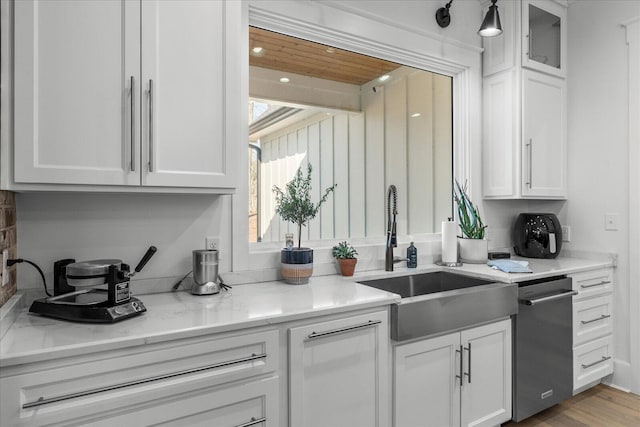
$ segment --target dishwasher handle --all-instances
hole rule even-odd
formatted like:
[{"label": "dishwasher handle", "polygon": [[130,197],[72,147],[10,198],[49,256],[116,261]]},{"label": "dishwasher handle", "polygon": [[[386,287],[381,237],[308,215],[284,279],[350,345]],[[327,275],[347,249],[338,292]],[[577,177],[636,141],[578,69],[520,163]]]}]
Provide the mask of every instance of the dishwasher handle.
[{"label": "dishwasher handle", "polygon": [[543,297],[530,299],[519,299],[519,303],[531,306],[545,302],[549,302],[563,298],[579,294],[578,292],[573,290],[569,290],[561,293]]}]

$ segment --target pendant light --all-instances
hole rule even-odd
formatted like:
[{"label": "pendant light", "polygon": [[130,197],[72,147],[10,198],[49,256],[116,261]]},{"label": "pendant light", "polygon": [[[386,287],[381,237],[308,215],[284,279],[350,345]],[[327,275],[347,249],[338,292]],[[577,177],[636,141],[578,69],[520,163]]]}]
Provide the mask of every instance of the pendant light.
[{"label": "pendant light", "polygon": [[492,3],[486,15],[478,32],[479,35],[483,37],[493,37],[502,34],[502,29],[499,16],[498,9],[496,5],[497,0],[492,0]]}]

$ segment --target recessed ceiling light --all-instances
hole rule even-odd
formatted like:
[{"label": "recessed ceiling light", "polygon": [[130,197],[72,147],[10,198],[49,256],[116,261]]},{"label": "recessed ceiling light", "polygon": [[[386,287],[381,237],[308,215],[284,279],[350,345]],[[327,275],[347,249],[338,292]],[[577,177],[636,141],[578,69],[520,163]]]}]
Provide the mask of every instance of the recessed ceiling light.
[{"label": "recessed ceiling light", "polygon": [[256,54],[258,54],[262,52],[263,50],[263,48],[258,46],[256,47],[255,47],[251,50]]},{"label": "recessed ceiling light", "polygon": [[380,79],[377,79],[381,82],[383,82],[389,79],[390,77],[390,75],[384,75],[378,78]]},{"label": "recessed ceiling light", "polygon": [[326,51],[328,53],[334,53],[335,51],[335,49],[331,48],[327,48]]},{"label": "recessed ceiling light", "polygon": [[282,83],[286,83],[290,82],[290,79],[286,77],[282,77],[281,79],[280,77],[280,82]]},{"label": "recessed ceiling light", "polygon": [[414,113],[412,114],[411,115],[412,118],[420,117],[421,115],[421,113]]}]

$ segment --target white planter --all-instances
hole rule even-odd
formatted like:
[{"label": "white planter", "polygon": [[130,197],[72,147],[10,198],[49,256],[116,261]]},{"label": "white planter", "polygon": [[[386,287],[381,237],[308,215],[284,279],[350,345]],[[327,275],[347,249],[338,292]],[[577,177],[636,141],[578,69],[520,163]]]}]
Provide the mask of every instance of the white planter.
[{"label": "white planter", "polygon": [[488,241],[484,239],[476,239],[460,238],[459,236],[458,241],[459,253],[460,261],[464,263],[471,263],[482,264],[487,262],[488,256]]}]

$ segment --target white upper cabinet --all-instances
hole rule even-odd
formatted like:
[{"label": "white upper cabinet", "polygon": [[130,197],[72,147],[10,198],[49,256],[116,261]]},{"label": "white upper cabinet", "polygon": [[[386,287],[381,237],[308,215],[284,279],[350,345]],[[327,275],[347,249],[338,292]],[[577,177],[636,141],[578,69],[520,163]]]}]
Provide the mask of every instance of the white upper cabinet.
[{"label": "white upper cabinet", "polygon": [[87,1],[36,0],[15,2],[14,45],[14,183],[18,185],[78,184],[99,186],[172,187],[179,191],[185,188],[205,189],[218,192],[232,192],[236,186],[234,162],[241,128],[240,78],[241,16],[239,2],[173,0]]},{"label": "white upper cabinet", "polygon": [[522,163],[525,167],[521,189],[524,196],[556,197],[563,198],[566,194],[566,125],[565,121],[566,113],[566,85],[563,80],[528,70],[524,70],[523,75],[522,140],[523,138]]},{"label": "white upper cabinet", "polygon": [[14,35],[14,180],[19,183],[100,184],[121,185],[135,185],[140,183],[139,167],[132,167],[132,159],[140,159],[139,136],[132,127],[131,119],[137,121],[139,111],[136,104],[131,102],[131,82],[139,81],[140,69],[139,5],[132,2],[99,1],[93,2],[45,1],[18,1],[14,3],[15,14]]},{"label": "white upper cabinet", "polygon": [[566,23],[566,5],[560,1],[550,0],[523,0],[503,2],[499,5],[503,28],[503,36],[484,39],[483,69],[483,196],[488,199],[563,199],[567,198],[566,177],[567,159],[566,136]]},{"label": "white upper cabinet", "polygon": [[149,186],[214,187],[234,187],[232,168],[229,160],[235,159],[231,151],[241,141],[225,139],[227,115],[236,116],[242,111],[236,105],[239,94],[238,86],[225,86],[233,79],[238,79],[239,68],[235,67],[241,54],[231,45],[238,42],[239,35],[226,39],[227,26],[240,21],[239,8],[234,1],[226,3],[222,1],[144,0],[142,4],[142,89],[143,169],[142,184]]},{"label": "white upper cabinet", "polygon": [[522,65],[528,68],[566,78],[566,8],[553,1],[545,0],[523,0],[522,5]]}]

